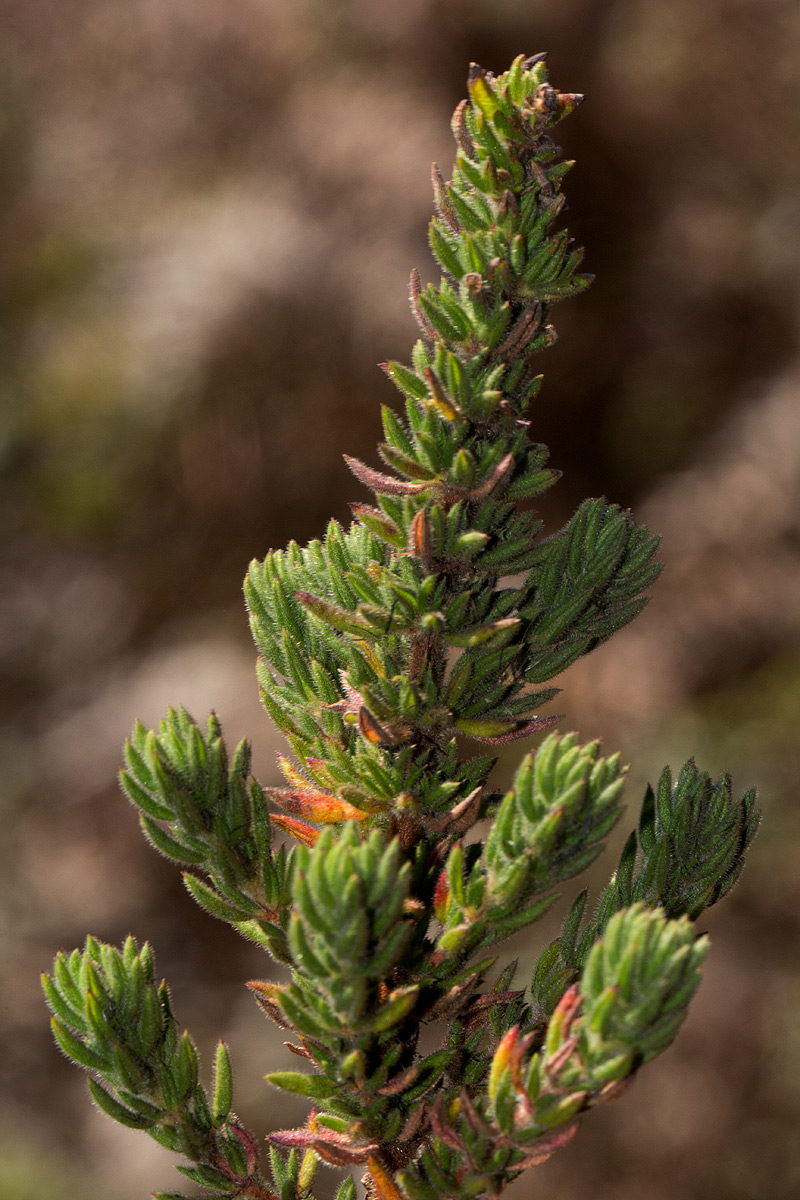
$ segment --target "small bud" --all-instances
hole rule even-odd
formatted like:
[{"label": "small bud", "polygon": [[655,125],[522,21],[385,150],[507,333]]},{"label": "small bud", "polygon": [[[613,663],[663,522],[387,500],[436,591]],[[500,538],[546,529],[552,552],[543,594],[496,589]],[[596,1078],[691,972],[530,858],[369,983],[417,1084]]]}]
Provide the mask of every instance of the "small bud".
[{"label": "small bud", "polygon": [[343,1058],[340,1063],[339,1070],[340,1077],[345,1080],[352,1080],[358,1088],[362,1087],[366,1076],[366,1059],[363,1051],[356,1048]]},{"label": "small bud", "polygon": [[456,408],[444,391],[440,382],[436,375],[429,367],[425,369],[425,380],[429,390],[429,401],[436,408],[438,412],[448,420],[453,421],[457,420],[460,415]]},{"label": "small bud", "polygon": [[488,534],[475,530],[470,530],[459,536],[453,545],[453,551],[459,557],[468,559],[472,558],[483,549],[490,540],[490,538]]},{"label": "small bud", "polygon": [[551,119],[559,113],[559,99],[558,92],[548,83],[542,83],[537,89],[534,98],[532,107],[537,115],[546,119]]},{"label": "small bud", "polygon": [[500,461],[492,472],[472,494],[475,499],[484,499],[507,478],[514,468],[514,455],[510,453]]},{"label": "small bud", "polygon": [[318,839],[320,831],[293,818],[271,813],[270,819],[273,823],[300,843],[313,847]]},{"label": "small bud", "polygon": [[558,101],[559,107],[559,115],[563,117],[568,115],[577,107],[582,104],[585,98],[584,94],[570,93],[559,93]]},{"label": "small bud", "polygon": [[434,909],[437,919],[443,924],[445,923],[450,899],[450,890],[446,870],[442,870],[437,882],[434,894]]},{"label": "small bud", "polygon": [[509,212],[511,212],[518,216],[520,211],[518,199],[514,193],[507,188],[501,197],[498,208],[500,213],[504,215]]},{"label": "small bud", "polygon": [[300,1046],[288,1041],[284,1041],[284,1046],[292,1053],[307,1060],[311,1059],[311,1055],[306,1047]]},{"label": "small bud", "polygon": [[268,798],[290,813],[322,824],[338,823],[349,820],[366,820],[368,815],[341,798],[320,792],[288,788],[265,788],[264,792]]},{"label": "small bud", "polygon": [[491,1103],[495,1102],[501,1079],[508,1069],[519,1035],[519,1026],[513,1026],[505,1035],[499,1044],[493,1057],[488,1084],[488,1093]]},{"label": "small bud", "polygon": [[376,1157],[370,1156],[367,1160],[368,1170],[374,1185],[374,1189],[377,1200],[404,1200],[404,1198],[394,1183],[391,1176]]},{"label": "small bud", "polygon": [[464,99],[456,106],[451,121],[452,132],[458,146],[466,155],[471,155],[475,148],[468,130],[465,117],[469,101]]},{"label": "small bud", "polygon": [[423,334],[430,341],[435,342],[437,338],[437,332],[426,315],[420,303],[422,288],[418,269],[414,268],[411,273],[409,284],[409,297],[412,311]]},{"label": "small bud", "polygon": [[443,629],[445,625],[445,620],[444,616],[441,612],[437,611],[424,614],[419,623],[420,630],[425,633],[434,635],[440,633]]},{"label": "small bud", "polygon": [[411,523],[409,530],[409,553],[420,560],[424,566],[428,564],[431,556],[431,539],[430,524],[426,508],[421,508],[416,514]]},{"label": "small bud", "polygon": [[433,163],[431,169],[431,174],[436,208],[442,219],[454,232],[459,232],[460,226],[455,211],[447,193],[445,182],[437,164]]},{"label": "small bud", "polygon": [[482,112],[484,116],[491,120],[498,111],[498,103],[497,96],[492,85],[493,78],[490,72],[473,63],[470,67],[468,78],[468,90],[473,106]]},{"label": "small bud", "polygon": [[305,1151],[302,1159],[298,1175],[297,1189],[299,1196],[307,1193],[313,1181],[316,1171],[319,1159],[314,1149],[310,1148]]}]

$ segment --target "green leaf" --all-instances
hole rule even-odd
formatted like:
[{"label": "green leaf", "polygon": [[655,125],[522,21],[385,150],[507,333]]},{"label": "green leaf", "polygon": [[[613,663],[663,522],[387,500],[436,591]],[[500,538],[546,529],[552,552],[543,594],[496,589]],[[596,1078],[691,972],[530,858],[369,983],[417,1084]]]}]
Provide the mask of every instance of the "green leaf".
[{"label": "green leaf", "polygon": [[94,1102],[100,1109],[118,1123],[133,1129],[147,1130],[151,1128],[154,1123],[152,1119],[131,1110],[120,1103],[104,1088],[91,1078],[88,1082],[89,1091]]},{"label": "green leaf", "polygon": [[[415,372],[395,361],[391,361],[385,364],[385,370],[404,396],[412,399],[425,400],[428,393],[427,385],[421,377]],[[405,438],[407,445],[399,447],[410,450],[410,445]]]},{"label": "green leaf", "polygon": [[51,1027],[55,1040],[66,1056],[82,1067],[89,1070],[103,1070],[107,1063],[106,1058],[78,1037],[61,1021],[54,1017],[51,1021]]},{"label": "green leaf", "polygon": [[176,1079],[181,1099],[186,1099],[198,1084],[198,1062],[196,1050],[188,1033],[184,1032],[179,1040],[176,1064]]},{"label": "green leaf", "polygon": [[88,1030],[88,1025],[82,1013],[75,1008],[62,996],[51,977],[43,973],[41,977],[41,982],[47,1003],[56,1018],[66,1025],[75,1028],[82,1034],[86,1034]]},{"label": "green leaf", "polygon": [[730,776],[722,775],[715,782],[690,759],[683,767],[675,784],[668,767],[662,772],[657,789],[647,787],[643,801],[637,834],[632,832],[624,848],[617,870],[602,899],[596,923],[599,931],[614,911],[636,900],[663,907],[668,916],[676,917],[684,913],[693,919],[725,895],[742,869],[744,856],[757,830],[759,820],[755,792],[749,791],[739,800],[734,799]]},{"label": "green leaf", "polygon": [[184,872],[182,878],[187,889],[199,905],[211,915],[232,924],[236,925],[250,918],[252,914],[232,904],[219,895],[217,891],[207,885],[189,872]]},{"label": "green leaf", "polygon": [[353,1178],[349,1177],[342,1181],[337,1189],[334,1200],[356,1200],[356,1190]]},{"label": "green leaf", "polygon": [[419,993],[419,987],[409,987],[390,994],[387,1000],[381,1005],[372,1023],[373,1032],[384,1032],[399,1024],[410,1012],[416,1004]]},{"label": "green leaf", "polygon": [[178,863],[198,865],[204,862],[207,856],[203,849],[190,847],[170,834],[145,814],[140,814],[140,821],[141,826],[147,838],[155,848],[165,856]]},{"label": "green leaf", "polygon": [[487,73],[476,66],[471,73],[468,85],[470,98],[473,104],[477,107],[490,119],[498,113],[498,102],[497,97],[488,79]]},{"label": "green leaf", "polygon": [[355,613],[348,612],[325,600],[299,589],[296,593],[297,598],[306,609],[326,624],[342,632],[358,635],[370,629],[369,623]]},{"label": "green leaf", "polygon": [[277,1088],[302,1096],[317,1100],[326,1100],[336,1095],[339,1089],[336,1084],[321,1076],[289,1071],[271,1072],[263,1077]]},{"label": "green leaf", "polygon": [[448,231],[444,223],[434,216],[429,225],[428,234],[431,251],[441,267],[456,279],[460,279],[465,273],[455,244],[456,240]]},{"label": "green leaf", "polygon": [[176,1169],[182,1174],[194,1182],[208,1188],[219,1188],[224,1189],[224,1194],[229,1194],[233,1192],[236,1186],[235,1181],[231,1180],[229,1176],[222,1171],[205,1165],[199,1165],[192,1167],[177,1165]]}]

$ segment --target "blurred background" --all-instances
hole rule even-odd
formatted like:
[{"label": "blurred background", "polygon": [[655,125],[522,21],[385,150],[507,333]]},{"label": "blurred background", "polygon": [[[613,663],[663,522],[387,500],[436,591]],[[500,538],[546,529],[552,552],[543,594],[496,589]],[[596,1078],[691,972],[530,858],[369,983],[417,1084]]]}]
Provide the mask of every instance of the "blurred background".
[{"label": "blurred background", "polygon": [[[135,1199],[180,1183],[165,1153],[91,1109],[82,1077],[52,1047],[37,979],[57,948],[133,934],[152,940],[179,1013],[206,1053],[224,1033],[239,1065],[236,1109],[260,1131],[288,1123],[286,1105],[260,1079],[286,1055],[241,984],[270,970],[259,954],[193,906],[175,870],[147,847],[114,780],[122,741],[136,717],[155,723],[169,703],[184,703],[199,719],[215,706],[231,741],[252,736],[259,775],[273,781],[276,738],[259,708],[240,583],[249,559],[293,538],[306,542],[363,495],[341,461],[344,450],[375,463],[379,403],[395,399],[376,362],[406,356],[416,332],[406,306],[409,268],[433,277],[426,241],[432,159],[447,173],[453,156],[448,124],[471,59],[499,72],[518,54],[549,50],[552,82],[589,98],[558,136],[579,166],[568,181],[569,224],[598,280],[587,296],[555,311],[561,342],[541,359],[546,379],[533,426],[566,476],[546,499],[546,523],[555,529],[585,495],[607,494],[664,535],[665,573],[643,618],[563,678],[565,723],[632,760],[631,820],[646,779],[694,754],[705,770],[732,769],[738,791],[758,783],[767,815],[743,882],[707,921],[714,943],[702,990],[678,1042],[620,1102],[588,1117],[575,1143],[515,1186],[513,1196],[603,1200],[779,1200],[800,1195],[800,849],[797,799],[800,705],[800,9],[794,0],[223,0],[3,0],[0,4],[0,756],[0,1032],[0,1200]],[[624,833],[594,875],[599,887]],[[520,947],[529,968],[537,947]]]}]

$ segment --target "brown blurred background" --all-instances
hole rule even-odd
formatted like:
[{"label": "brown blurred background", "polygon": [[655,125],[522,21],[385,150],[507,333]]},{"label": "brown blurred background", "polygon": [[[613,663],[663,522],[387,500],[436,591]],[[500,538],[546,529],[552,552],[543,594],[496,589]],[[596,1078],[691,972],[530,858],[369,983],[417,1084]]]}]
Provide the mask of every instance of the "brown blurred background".
[{"label": "brown blurred background", "polygon": [[732,768],[739,789],[759,783],[767,816],[744,881],[707,922],[715,942],[701,993],[679,1041],[616,1106],[590,1116],[576,1141],[513,1191],[550,1200],[779,1200],[800,1195],[800,850],[795,783],[800,765],[800,349],[800,9],[795,0],[20,0],[0,2],[0,644],[2,1083],[0,1095],[0,1200],[134,1200],[179,1182],[165,1153],[93,1112],[80,1077],[52,1048],[37,979],[59,945],[71,948],[90,930],[102,939],[151,938],[183,1019],[207,1053],[224,1032],[239,1063],[237,1109],[260,1130],[287,1123],[286,1105],[260,1079],[285,1054],[240,984],[270,969],[227,928],[200,914],[173,869],[146,846],[114,780],[122,740],[136,716],[156,722],[169,702],[219,712],[231,740],[252,736],[261,777],[273,778],[276,740],[259,708],[239,584],[249,559],[292,538],[308,540],[361,493],[340,459],[344,450],[374,461],[379,402],[394,398],[375,362],[406,355],[415,333],[405,299],[410,267],[432,274],[426,243],[430,160],[452,163],[448,121],[471,59],[502,71],[516,54],[548,49],[554,84],[589,96],[559,139],[580,164],[569,180],[569,223],[598,279],[588,296],[555,311],[561,342],[541,360],[546,379],[534,426],[566,477],[546,502],[547,523],[557,526],[585,494],[606,494],[663,533],[667,569],[643,618],[565,678],[565,723],[632,758],[631,818],[646,778],[694,753],[705,769]]}]

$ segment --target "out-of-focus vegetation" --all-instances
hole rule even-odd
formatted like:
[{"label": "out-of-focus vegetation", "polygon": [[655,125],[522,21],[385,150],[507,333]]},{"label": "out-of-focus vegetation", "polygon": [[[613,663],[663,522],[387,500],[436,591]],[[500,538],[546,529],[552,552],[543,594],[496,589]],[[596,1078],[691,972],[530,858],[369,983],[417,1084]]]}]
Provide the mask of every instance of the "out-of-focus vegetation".
[{"label": "out-of-focus vegetation", "polygon": [[208,1042],[224,1027],[241,1062],[241,1115],[267,1128],[273,1101],[259,1075],[276,1062],[267,1027],[238,983],[257,970],[250,950],[195,909],[170,868],[149,852],[113,782],[121,742],[136,716],[155,722],[167,703],[183,702],[200,717],[215,703],[230,736],[252,735],[268,783],[275,740],[259,710],[239,586],[248,559],[292,538],[309,539],[355,495],[340,454],[372,455],[379,402],[395,395],[373,363],[405,352],[414,331],[405,300],[409,267],[430,271],[425,239],[431,205],[427,163],[453,158],[443,118],[462,95],[468,60],[502,70],[516,53],[549,49],[555,81],[589,96],[569,131],[571,227],[599,278],[589,294],[563,310],[536,419],[565,477],[546,516],[555,525],[586,492],[607,494],[665,533],[666,571],[646,616],[565,678],[567,721],[655,773],[695,749],[704,769],[733,765],[740,786],[761,785],[766,817],[748,873],[711,922],[714,946],[696,1009],[678,1045],[611,1111],[596,1114],[575,1145],[542,1168],[537,1182],[550,1200],[718,1197],[722,1200],[788,1200],[800,1191],[800,969],[797,721],[800,716],[800,74],[800,8],[788,0],[405,0],[225,0],[26,0],[0,15],[0,601],[2,816],[0,903],[3,1069],[0,1200],[75,1195],[134,1200],[154,1179],[152,1152],[88,1108],[81,1083],[51,1047],[37,973],[89,928],[105,939],[151,937],[182,1017]]}]

